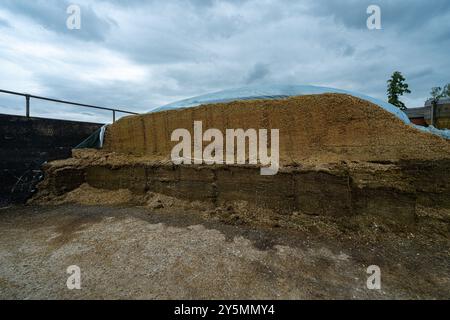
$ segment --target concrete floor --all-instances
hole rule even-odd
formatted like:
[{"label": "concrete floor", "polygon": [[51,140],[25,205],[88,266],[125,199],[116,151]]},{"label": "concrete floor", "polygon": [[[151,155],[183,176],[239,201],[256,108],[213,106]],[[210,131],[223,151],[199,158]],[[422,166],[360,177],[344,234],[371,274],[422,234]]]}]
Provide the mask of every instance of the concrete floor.
[{"label": "concrete floor", "polygon": [[[148,209],[133,207],[106,207],[66,205],[55,207],[13,207],[0,210],[0,299],[7,299],[220,299],[369,299],[385,299],[450,298],[450,276],[449,241],[423,241],[416,237],[400,237],[393,235],[385,235],[375,242],[350,237],[345,240],[331,239],[286,229],[228,225],[217,221],[202,218],[194,212],[182,212],[158,213]],[[367,275],[366,270],[369,265],[378,265],[381,269],[381,290],[369,290],[366,286]],[[68,290],[66,283],[69,274],[65,271],[70,265],[79,265],[81,272],[81,290]]]}]

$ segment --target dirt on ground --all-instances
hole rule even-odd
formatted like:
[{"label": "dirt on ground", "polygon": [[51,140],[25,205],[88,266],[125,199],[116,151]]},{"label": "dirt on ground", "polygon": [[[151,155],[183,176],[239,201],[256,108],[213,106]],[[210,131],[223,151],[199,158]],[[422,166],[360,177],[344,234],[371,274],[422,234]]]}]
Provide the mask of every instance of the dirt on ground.
[{"label": "dirt on ground", "polygon": [[110,190],[94,188],[85,182],[78,188],[59,196],[52,195],[48,198],[37,199],[30,201],[30,205],[80,205],[95,206],[104,205],[137,206],[149,209],[159,213],[184,212],[194,212],[201,217],[207,220],[213,220],[232,225],[248,225],[266,228],[279,228],[296,230],[310,234],[318,234],[327,238],[341,238],[350,239],[354,236],[375,241],[381,236],[390,233],[398,233],[408,236],[412,232],[430,239],[448,239],[450,234],[450,209],[417,206],[415,219],[413,223],[405,223],[401,220],[395,219],[388,219],[384,216],[378,215],[329,216],[316,214],[306,214],[302,212],[295,211],[288,214],[280,214],[274,210],[263,208],[255,204],[242,200],[229,201],[218,206],[210,202],[185,200],[178,198],[152,192],[141,194],[134,193],[127,189]]},{"label": "dirt on ground", "polygon": [[[448,234],[431,234],[420,230],[398,233],[391,232],[382,226],[371,225],[369,237],[350,229],[345,230],[319,218],[310,217],[307,229],[249,224],[244,220],[226,219],[220,214],[202,213],[195,209],[181,209],[167,205],[167,199],[155,199],[153,205],[160,208],[121,206],[91,206],[72,204],[53,206],[35,206],[13,207],[0,210],[0,298],[5,299],[186,299],[325,299],[369,299],[450,299],[450,245]],[[380,266],[381,273],[381,290],[369,290],[366,285],[367,268],[372,265]],[[73,264],[81,268],[81,290],[69,290],[66,285],[68,277],[67,268]]]}]

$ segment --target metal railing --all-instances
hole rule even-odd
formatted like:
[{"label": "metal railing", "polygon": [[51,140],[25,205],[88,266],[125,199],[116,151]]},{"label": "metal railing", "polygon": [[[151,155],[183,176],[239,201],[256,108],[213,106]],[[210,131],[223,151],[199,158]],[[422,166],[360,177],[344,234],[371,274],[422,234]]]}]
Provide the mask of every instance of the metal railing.
[{"label": "metal railing", "polygon": [[2,93],[25,97],[26,117],[30,117],[30,102],[31,98],[64,104],[65,104],[83,107],[103,110],[112,111],[113,121],[114,123],[116,120],[116,112],[124,113],[129,114],[139,114],[137,113],[123,110],[119,109],[103,107],[98,106],[79,103],[67,101],[63,100],[44,97],[23,93],[5,90],[0,89],[0,93]]}]

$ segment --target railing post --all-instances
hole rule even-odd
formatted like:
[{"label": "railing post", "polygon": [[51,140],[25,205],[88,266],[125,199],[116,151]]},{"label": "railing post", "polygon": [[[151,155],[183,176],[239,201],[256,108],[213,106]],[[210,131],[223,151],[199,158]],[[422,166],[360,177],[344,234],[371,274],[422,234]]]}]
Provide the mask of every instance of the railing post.
[{"label": "railing post", "polygon": [[433,100],[431,104],[431,125],[434,126],[435,126],[435,117],[437,104],[436,100]]},{"label": "railing post", "polygon": [[112,117],[113,115],[113,124],[116,120],[116,112],[127,114],[137,114],[137,113],[119,109],[116,109],[84,104],[62,100],[49,98],[45,97],[11,91],[0,89],[0,93],[12,94],[18,96],[25,97],[26,101],[25,105],[26,109],[25,115],[28,119],[30,116],[30,108],[31,98],[41,100],[59,103],[90,108],[103,110],[108,111],[113,111]]},{"label": "railing post", "polygon": [[29,118],[30,116],[30,96],[28,95],[25,96],[26,100],[26,117]]}]

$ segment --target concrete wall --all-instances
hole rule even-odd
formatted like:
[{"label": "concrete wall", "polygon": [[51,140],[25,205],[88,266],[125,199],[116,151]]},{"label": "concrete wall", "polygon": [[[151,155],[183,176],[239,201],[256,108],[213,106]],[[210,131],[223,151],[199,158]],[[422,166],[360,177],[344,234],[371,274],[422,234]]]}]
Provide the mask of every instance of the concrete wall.
[{"label": "concrete wall", "polygon": [[[431,107],[429,104],[423,107],[407,109],[405,112],[412,122],[416,124],[426,126],[431,125]],[[435,111],[435,127],[441,129],[450,129],[450,102],[444,101],[443,102],[439,102]]]},{"label": "concrete wall", "polygon": [[0,114],[0,179],[2,183],[0,185],[0,205],[4,205],[11,202],[23,202],[28,198],[33,188],[31,180],[35,179],[41,174],[40,169],[41,164],[47,161],[70,157],[72,148],[78,144],[86,138],[93,132],[101,126],[101,124],[39,118],[28,118],[20,116],[6,115]]}]

